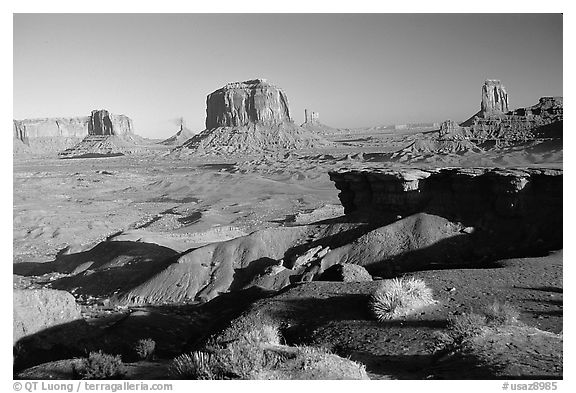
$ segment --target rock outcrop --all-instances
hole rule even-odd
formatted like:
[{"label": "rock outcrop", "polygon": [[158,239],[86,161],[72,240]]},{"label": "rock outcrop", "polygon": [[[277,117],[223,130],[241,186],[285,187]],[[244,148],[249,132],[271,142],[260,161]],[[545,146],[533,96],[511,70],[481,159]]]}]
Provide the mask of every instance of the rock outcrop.
[{"label": "rock outcrop", "polygon": [[484,117],[491,115],[508,113],[509,107],[508,95],[505,88],[502,84],[500,80],[486,80],[482,88],[481,113]]},{"label": "rock outcrop", "polygon": [[178,154],[191,152],[195,154],[220,155],[265,153],[312,148],[330,144],[329,142],[305,129],[294,124],[291,118],[288,103],[288,99],[283,90],[269,83],[263,79],[256,79],[243,82],[230,83],[207,96],[207,106],[206,129],[183,144],[182,149],[177,149]]},{"label": "rock outcrop", "polygon": [[330,172],[330,177],[340,191],[339,197],[347,215],[353,214],[371,220],[389,222],[418,213],[433,214],[461,224],[488,242],[493,242],[494,251],[500,246],[505,248],[550,250],[562,248],[562,169],[519,169],[461,168],[457,169],[416,170],[343,170]]},{"label": "rock outcrop", "polygon": [[80,308],[76,303],[74,298],[69,292],[49,289],[23,289],[13,291],[13,342],[15,343],[22,338],[33,334],[56,325],[60,325],[81,319]]},{"label": "rock outcrop", "polygon": [[326,269],[320,277],[320,280],[325,281],[352,282],[361,282],[372,281],[372,277],[364,267],[356,264],[342,263],[338,263]]}]

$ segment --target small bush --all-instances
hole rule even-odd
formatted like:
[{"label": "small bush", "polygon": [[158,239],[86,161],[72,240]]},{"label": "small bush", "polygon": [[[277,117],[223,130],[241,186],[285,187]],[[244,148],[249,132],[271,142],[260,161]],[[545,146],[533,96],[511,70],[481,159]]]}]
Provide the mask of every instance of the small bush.
[{"label": "small bush", "polygon": [[519,324],[519,312],[507,303],[494,302],[493,304],[485,308],[481,314],[471,312],[462,314],[458,316],[450,318],[448,322],[448,330],[438,337],[439,342],[437,345],[441,348],[449,348],[460,347],[467,341],[484,333],[492,328],[515,325]]},{"label": "small bush", "polygon": [[272,352],[265,351],[264,347],[272,345],[279,345],[281,340],[279,330],[276,325],[264,323],[256,328],[243,334],[236,340],[232,342],[225,348],[218,353],[222,364],[226,364],[227,373],[243,379],[250,379],[254,375],[264,369],[272,367],[280,361],[278,355]]},{"label": "small bush", "polygon": [[141,339],[137,341],[134,345],[134,350],[138,357],[142,360],[146,360],[151,358],[154,352],[156,344],[153,339],[148,338],[146,339]]},{"label": "small bush", "polygon": [[493,304],[486,308],[484,312],[486,316],[486,320],[489,325],[496,326],[505,326],[518,324],[519,320],[520,313],[512,306],[506,302],[503,303],[495,302]]},{"label": "small bush", "polygon": [[173,377],[183,379],[208,380],[219,379],[220,373],[217,359],[212,355],[205,352],[196,351],[189,354],[183,354],[173,360],[170,365],[169,368],[170,373]]},{"label": "small bush", "polygon": [[409,278],[397,278],[390,280],[385,280],[374,294],[371,295],[370,305],[372,312],[378,321],[384,321],[407,315],[413,310],[429,304],[433,302],[432,290],[426,286],[425,281],[411,277]]},{"label": "small bush", "polygon": [[451,336],[455,343],[461,343],[466,340],[479,335],[486,329],[486,317],[475,313],[465,313],[449,320],[448,327]]},{"label": "small bush", "polygon": [[80,363],[74,371],[76,375],[83,379],[92,379],[96,380],[111,379],[119,379],[124,373],[124,366],[119,355],[115,356],[98,351],[100,352],[91,352],[87,358],[81,359]]}]

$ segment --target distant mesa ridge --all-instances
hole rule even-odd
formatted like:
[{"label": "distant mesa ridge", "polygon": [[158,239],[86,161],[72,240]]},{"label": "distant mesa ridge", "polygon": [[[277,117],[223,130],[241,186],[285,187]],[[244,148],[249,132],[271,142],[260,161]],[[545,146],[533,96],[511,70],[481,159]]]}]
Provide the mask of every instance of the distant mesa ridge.
[{"label": "distant mesa ridge", "polygon": [[117,115],[111,114],[106,110],[93,110],[90,116],[86,116],[66,118],[44,118],[17,120],[13,121],[14,138],[19,139],[24,142],[28,141],[32,138],[53,137],[73,137],[82,138],[88,135],[100,134],[117,135],[133,134],[133,124],[131,119],[124,115]]}]

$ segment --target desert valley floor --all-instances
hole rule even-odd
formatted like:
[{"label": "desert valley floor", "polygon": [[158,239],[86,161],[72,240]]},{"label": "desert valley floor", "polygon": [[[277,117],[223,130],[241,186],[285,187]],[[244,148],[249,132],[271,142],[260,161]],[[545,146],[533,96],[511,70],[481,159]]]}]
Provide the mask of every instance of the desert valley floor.
[{"label": "desert valley floor", "polygon": [[[95,349],[124,356],[127,378],[169,378],[170,360],[189,351],[209,350],[215,343],[239,335],[266,320],[279,328],[281,349],[270,350],[290,359],[291,348],[322,348],[335,356],[322,371],[304,373],[285,365],[257,376],[261,378],[362,378],[350,364],[363,366],[369,379],[474,378],[560,378],[562,374],[562,251],[549,246],[500,250],[488,259],[478,258],[474,245],[455,241],[471,234],[467,227],[424,212],[378,224],[345,215],[330,170],[411,170],[454,167],[538,168],[543,171],[562,168],[562,150],[546,141],[509,149],[505,155],[497,151],[454,151],[441,154],[432,150],[413,152],[423,131],[387,132],[368,131],[331,136],[340,147],[255,157],[185,157],[169,154],[167,147],[151,147],[147,153],[104,158],[62,159],[51,157],[14,157],[14,289],[54,288],[70,292],[81,306],[81,319],[41,331],[22,340],[15,348],[15,374],[23,378],[72,378],[75,359]],[[382,280],[402,276],[422,279],[432,291],[434,302],[399,320],[377,321],[369,310],[369,299]],[[463,349],[441,343],[459,317],[481,312],[500,303],[517,311],[514,324],[485,325],[490,334],[476,335]],[[368,280],[346,280],[342,270],[331,277],[308,267],[322,258],[354,263],[363,250],[384,242],[391,245],[375,259],[395,261],[393,269],[369,268]],[[151,338],[156,342],[155,357],[139,361],[133,353],[134,341]],[[202,282],[181,278],[198,270],[179,270],[199,258],[208,255],[201,263]]]}]

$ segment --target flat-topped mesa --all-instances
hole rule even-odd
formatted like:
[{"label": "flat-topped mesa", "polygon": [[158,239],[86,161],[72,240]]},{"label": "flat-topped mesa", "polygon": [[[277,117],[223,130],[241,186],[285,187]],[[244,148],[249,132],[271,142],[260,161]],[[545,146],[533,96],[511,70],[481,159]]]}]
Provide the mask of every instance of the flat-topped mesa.
[{"label": "flat-topped mesa", "polygon": [[481,111],[481,115],[484,117],[492,115],[504,114],[509,111],[509,106],[508,95],[506,89],[500,80],[486,80],[482,88]]},{"label": "flat-topped mesa", "polygon": [[219,127],[230,127],[260,125],[269,126],[292,122],[290,115],[287,97],[283,90],[269,83],[264,79],[256,79],[247,81],[230,83],[208,95],[207,100],[207,106],[206,129],[213,129]]}]

